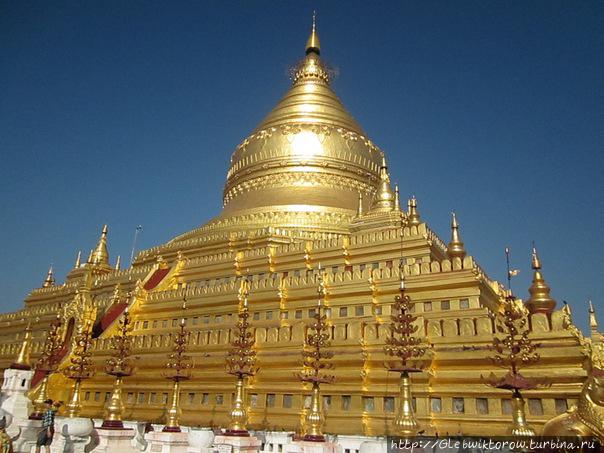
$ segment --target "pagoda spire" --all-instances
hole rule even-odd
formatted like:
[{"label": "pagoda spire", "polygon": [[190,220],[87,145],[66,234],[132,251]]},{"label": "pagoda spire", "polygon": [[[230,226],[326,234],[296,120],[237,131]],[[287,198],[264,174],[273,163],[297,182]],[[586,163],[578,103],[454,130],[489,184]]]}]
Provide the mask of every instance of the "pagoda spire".
[{"label": "pagoda spire", "polygon": [[121,255],[118,255],[116,262],[115,269],[119,271],[121,266]]},{"label": "pagoda spire", "polygon": [[30,359],[31,347],[32,331],[30,323],[28,323],[25,330],[25,334],[17,357],[15,361],[10,366],[11,369],[29,370],[31,369]]},{"label": "pagoda spire", "polygon": [[378,191],[370,209],[380,211],[392,211],[394,208],[394,204],[395,196],[390,185],[390,178],[386,161],[384,155],[382,158],[382,163],[380,169],[380,181]]},{"label": "pagoda spire", "polygon": [[599,336],[598,323],[596,313],[591,300],[589,300],[589,310],[588,308],[589,316],[589,323],[590,331],[592,339],[596,338]]},{"label": "pagoda spire", "polygon": [[550,297],[550,289],[543,277],[541,270],[542,268],[540,260],[535,246],[533,245],[532,249],[531,264],[533,271],[534,271],[532,283],[529,289],[530,297],[526,303],[527,307],[531,313],[551,313],[555,307],[556,301]]},{"label": "pagoda spire", "polygon": [[464,244],[461,240],[459,232],[459,224],[458,224],[455,212],[452,212],[451,227],[451,240],[447,247],[447,254],[450,260],[457,257],[463,259],[466,255]]},{"label": "pagoda spire", "polygon": [[411,195],[413,196],[408,200],[408,215],[407,217],[409,226],[416,226],[421,223],[420,216],[417,209],[417,201],[415,195]]},{"label": "pagoda spire", "polygon": [[74,266],[75,269],[79,268],[81,265],[81,251],[82,250],[78,251],[76,259]]},{"label": "pagoda spire", "polygon": [[107,238],[108,228],[106,224],[103,227],[99,241],[96,247],[91,254],[90,263],[96,265],[109,265],[109,256],[107,248]]},{"label": "pagoda spire", "polygon": [[361,192],[359,190],[358,199],[357,216],[358,218],[362,217],[363,213],[363,197]]},{"label": "pagoda spire", "polygon": [[53,273],[53,269],[52,264],[49,268],[45,281],[43,283],[42,287],[45,288],[50,287],[55,285],[55,279]]},{"label": "pagoda spire", "polygon": [[394,207],[394,211],[398,212],[401,211],[400,200],[399,188],[397,184],[395,184],[395,188]]},{"label": "pagoda spire", "polygon": [[312,28],[311,33],[307,41],[306,46],[306,53],[307,55],[312,52],[317,53],[315,54],[320,55],[320,43],[316,27],[316,11],[313,11],[312,22]]}]

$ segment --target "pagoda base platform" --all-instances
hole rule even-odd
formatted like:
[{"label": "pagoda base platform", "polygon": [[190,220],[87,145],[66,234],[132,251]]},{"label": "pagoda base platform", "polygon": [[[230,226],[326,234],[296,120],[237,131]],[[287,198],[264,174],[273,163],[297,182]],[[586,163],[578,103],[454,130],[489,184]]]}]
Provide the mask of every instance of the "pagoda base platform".
[{"label": "pagoda base platform", "polygon": [[[33,420],[25,419],[23,420],[13,420],[11,427],[17,428],[18,435],[17,439],[13,441],[13,451],[16,453],[29,453],[33,447],[35,447],[38,434],[42,428],[42,420]],[[6,432],[10,435],[9,431]],[[14,435],[10,436],[14,438]]]},{"label": "pagoda base platform", "polygon": [[261,444],[261,441],[257,438],[253,436],[219,435],[214,438],[214,450],[218,450],[219,453],[254,453],[258,452]]},{"label": "pagoda base platform", "polygon": [[55,427],[56,429],[51,447],[51,453],[85,453],[87,445],[92,442],[92,435],[94,428],[92,420],[84,417],[75,417],[71,418],[65,417],[57,417],[55,421]]},{"label": "pagoda base platform", "polygon": [[155,453],[187,453],[188,445],[188,434],[184,432],[174,432],[152,431],[145,435],[145,439],[148,443],[148,451]]},{"label": "pagoda base platform", "polygon": [[340,449],[336,443],[332,442],[321,442],[305,441],[295,441],[285,446],[285,453],[339,453]]},{"label": "pagoda base platform", "polygon": [[135,435],[135,431],[132,429],[116,429],[96,428],[96,434],[98,438],[98,443],[94,450],[95,453],[131,453],[135,450],[132,444],[132,440]]}]

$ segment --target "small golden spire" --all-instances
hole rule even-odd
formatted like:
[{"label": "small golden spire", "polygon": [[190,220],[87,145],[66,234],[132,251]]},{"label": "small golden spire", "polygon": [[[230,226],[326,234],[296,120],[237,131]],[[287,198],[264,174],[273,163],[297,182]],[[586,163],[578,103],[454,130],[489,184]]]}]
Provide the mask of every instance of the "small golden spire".
[{"label": "small golden spire", "polygon": [[362,217],[363,213],[363,197],[361,192],[359,192],[358,197],[358,201],[357,216],[358,218]]},{"label": "small golden spire", "polygon": [[95,265],[109,265],[109,255],[107,249],[107,237],[108,229],[107,225],[104,225],[99,241],[91,256],[90,262]]},{"label": "small golden spire", "polygon": [[555,307],[556,301],[550,297],[550,289],[542,276],[541,267],[541,262],[538,256],[536,248],[533,243],[531,261],[534,272],[532,283],[529,289],[530,297],[526,303],[527,307],[531,313],[551,313]]},{"label": "small golden spire", "polygon": [[307,41],[306,48],[306,54],[313,52],[320,56],[320,43],[318,35],[316,29],[316,13],[317,12],[313,11],[312,24],[312,29],[311,34]]},{"label": "small golden spire", "polygon": [[42,286],[43,287],[45,288],[56,285],[55,284],[55,280],[53,274],[53,269],[52,264],[49,268],[46,278]]},{"label": "small golden spire", "polygon": [[395,197],[390,186],[390,178],[386,161],[384,155],[382,158],[382,164],[380,168],[380,184],[374,200],[371,207],[372,210],[385,211],[392,211],[394,207],[394,201]]},{"label": "small golden spire", "polygon": [[591,333],[592,338],[594,337],[594,333],[598,334],[598,323],[594,307],[591,300],[589,300],[589,310],[588,308],[589,316],[589,325]]},{"label": "small golden spire", "polygon": [[121,262],[121,255],[118,255],[117,258],[115,268],[115,270],[120,270]]},{"label": "small golden spire", "polygon": [[452,212],[451,229],[451,240],[447,247],[447,254],[450,259],[457,257],[463,259],[466,255],[464,244],[461,240],[459,232],[459,225],[457,221],[455,212]]},{"label": "small golden spire", "polygon": [[421,223],[420,216],[417,210],[417,201],[415,195],[411,195],[413,196],[408,200],[408,226],[416,226]]},{"label": "small golden spire", "polygon": [[81,251],[82,250],[78,251],[76,259],[74,266],[75,269],[79,268],[81,265]]},{"label": "small golden spire", "polygon": [[18,356],[13,364],[9,367],[13,369],[27,370],[31,369],[30,361],[31,343],[32,334],[31,333],[31,326],[29,322],[26,327],[25,333]]},{"label": "small golden spire", "polygon": [[394,207],[394,211],[398,211],[397,212],[401,210],[400,204],[399,189],[397,184],[395,184],[395,190]]}]

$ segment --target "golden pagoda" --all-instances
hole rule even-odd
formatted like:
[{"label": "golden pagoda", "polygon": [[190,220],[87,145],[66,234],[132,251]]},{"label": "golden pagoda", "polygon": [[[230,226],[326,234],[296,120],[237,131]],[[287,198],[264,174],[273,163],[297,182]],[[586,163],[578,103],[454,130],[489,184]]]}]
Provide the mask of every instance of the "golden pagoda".
[{"label": "golden pagoda", "polygon": [[[409,379],[414,414],[425,433],[504,434],[509,429],[512,407],[510,392],[485,385],[480,375],[502,373],[489,359],[495,329],[492,313],[497,313],[507,290],[483,271],[462,241],[456,216],[452,216],[450,244],[444,243],[419,214],[415,197],[410,198],[407,211],[401,210],[398,191],[391,187],[387,159],[346,109],[331,86],[332,73],[324,61],[315,25],[303,57],[292,72],[292,83],[282,99],[232,153],[223,193],[223,211],[209,222],[153,248],[141,251],[127,268],[110,264],[110,236],[106,225],[85,264],[78,261],[62,284],[52,275],[25,298],[23,309],[0,316],[0,366],[9,367],[18,353],[27,322],[31,322],[31,356],[34,361],[43,351],[45,331],[58,314],[61,319],[60,371],[70,363],[77,331],[91,322],[93,359],[99,371],[112,354],[112,338],[118,331],[120,317],[127,307],[132,318],[132,354],[139,357],[136,374],[123,382],[124,418],[164,423],[172,389],[168,380],[159,378],[182,316],[180,309],[183,299],[187,301],[186,322],[190,337],[187,352],[198,366],[192,379],[181,382],[180,425],[228,426],[233,386],[224,369],[225,357],[237,328],[238,292],[244,275],[254,296],[248,307],[260,372],[246,383],[248,428],[305,432],[303,412],[311,399],[308,388],[291,376],[299,369],[299,355],[306,338],[305,326],[316,314],[316,284],[321,277],[329,287],[329,300],[323,311],[327,315],[336,381],[321,391],[326,433],[381,435],[395,432],[394,422],[398,405],[400,374],[383,367],[394,298],[404,277],[406,295],[421,336],[432,346],[430,372],[414,373]],[[530,339],[541,344],[541,360],[522,372],[528,377],[549,376],[551,387],[524,391],[528,421],[538,433],[547,420],[571,406],[578,398],[587,375],[583,366],[588,353],[584,341],[565,308],[557,310],[541,275],[541,262],[537,260],[530,308]],[[113,389],[113,378],[101,372],[81,383],[82,415],[100,418]],[[62,373],[52,373],[46,390],[51,398],[67,400],[69,388]],[[127,300],[112,297],[116,284],[131,296]],[[32,383],[34,393],[45,377],[36,373]]]}]

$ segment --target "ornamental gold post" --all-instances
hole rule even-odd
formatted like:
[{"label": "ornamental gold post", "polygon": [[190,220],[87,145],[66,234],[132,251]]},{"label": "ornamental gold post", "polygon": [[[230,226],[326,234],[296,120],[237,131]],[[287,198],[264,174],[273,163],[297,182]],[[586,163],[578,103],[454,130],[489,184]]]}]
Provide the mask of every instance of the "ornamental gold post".
[{"label": "ornamental gold post", "polygon": [[[526,422],[525,403],[520,390],[550,386],[549,380],[544,378],[526,378],[520,372],[521,367],[539,362],[540,357],[536,350],[538,345],[533,343],[529,336],[530,330],[528,322],[529,310],[521,300],[514,297],[510,289],[500,303],[498,312],[492,315],[495,320],[496,331],[491,348],[495,353],[491,358],[494,364],[508,370],[504,378],[499,378],[493,373],[482,380],[489,386],[512,391],[513,418],[509,433],[516,437],[534,436],[536,431]],[[511,278],[518,273],[509,269],[509,248],[505,249],[508,268],[508,287],[510,287]]]},{"label": "ornamental gold post", "polygon": [[70,418],[78,417],[81,407],[80,398],[81,388],[81,384],[83,380],[90,378],[94,375],[94,369],[91,357],[92,335],[92,320],[86,320],[79,326],[77,335],[75,341],[75,348],[71,359],[71,363],[63,372],[66,377],[73,380],[74,384],[69,403],[67,405],[67,413]]},{"label": "ornamental gold post", "polygon": [[33,401],[34,411],[28,418],[36,420],[42,419],[45,408],[44,402],[48,399],[47,393],[48,389],[48,383],[50,375],[56,370],[59,359],[58,354],[62,346],[62,342],[59,333],[61,326],[61,320],[58,314],[56,318],[50,325],[46,337],[42,353],[37,362],[35,368],[36,372],[41,372],[43,376],[37,396]]},{"label": "ornamental gold post", "polygon": [[249,436],[247,429],[247,417],[245,391],[246,379],[251,376],[255,375],[257,371],[255,367],[256,357],[256,353],[254,349],[255,340],[253,334],[249,329],[250,325],[248,321],[249,315],[248,301],[249,289],[249,282],[247,277],[242,280],[239,292],[239,301],[238,320],[235,332],[235,338],[231,344],[232,348],[228,352],[226,359],[226,369],[228,373],[236,377],[235,395],[232,407],[230,413],[230,423],[224,435],[237,436]]},{"label": "ornamental gold post", "polygon": [[[166,423],[162,431],[165,432],[181,432],[179,423],[181,411],[180,406],[180,382],[191,378],[191,367],[192,369],[191,357],[185,354],[189,339],[189,332],[186,331],[186,319],[183,317],[180,322],[179,329],[174,338],[173,352],[169,355],[169,359],[165,366],[169,370],[164,376],[173,382],[173,388],[170,407],[167,412],[167,418]],[[186,308],[186,298],[182,305],[183,313]]]},{"label": "ornamental gold post", "polygon": [[[103,421],[102,428],[113,429],[123,429],[122,415],[123,411],[122,392],[122,385],[124,377],[132,375],[133,368],[128,359],[131,353],[131,338],[129,334],[132,330],[132,324],[127,306],[123,315],[119,321],[117,334],[111,338],[112,357],[107,360],[106,365],[106,373],[115,377],[112,393],[110,398],[105,408],[105,417]],[[117,294],[118,288],[115,289]]]},{"label": "ornamental gold post", "polygon": [[405,221],[401,217],[401,254],[399,295],[395,296],[395,301],[392,311],[390,329],[391,335],[386,340],[387,345],[383,348],[386,354],[397,360],[386,364],[388,370],[400,373],[399,384],[399,405],[394,421],[395,430],[397,435],[407,438],[417,435],[420,426],[414,414],[410,373],[421,372],[422,368],[417,366],[416,362],[424,356],[429,346],[417,334],[419,327],[413,324],[417,318],[410,313],[410,298],[405,293],[404,267],[402,258]]},{"label": "ornamental gold post", "polygon": [[321,268],[319,265],[319,276],[318,301],[314,316],[314,321],[308,326],[308,330],[303,351],[303,371],[297,375],[301,381],[312,384],[311,402],[310,407],[305,419],[306,425],[306,430],[303,440],[314,442],[324,442],[325,438],[323,434],[324,417],[321,402],[320,383],[333,383],[336,378],[332,375],[324,375],[321,370],[333,368],[333,364],[325,362],[333,356],[333,352],[324,350],[330,345],[329,339],[327,318],[323,310],[324,299],[327,294]]}]

